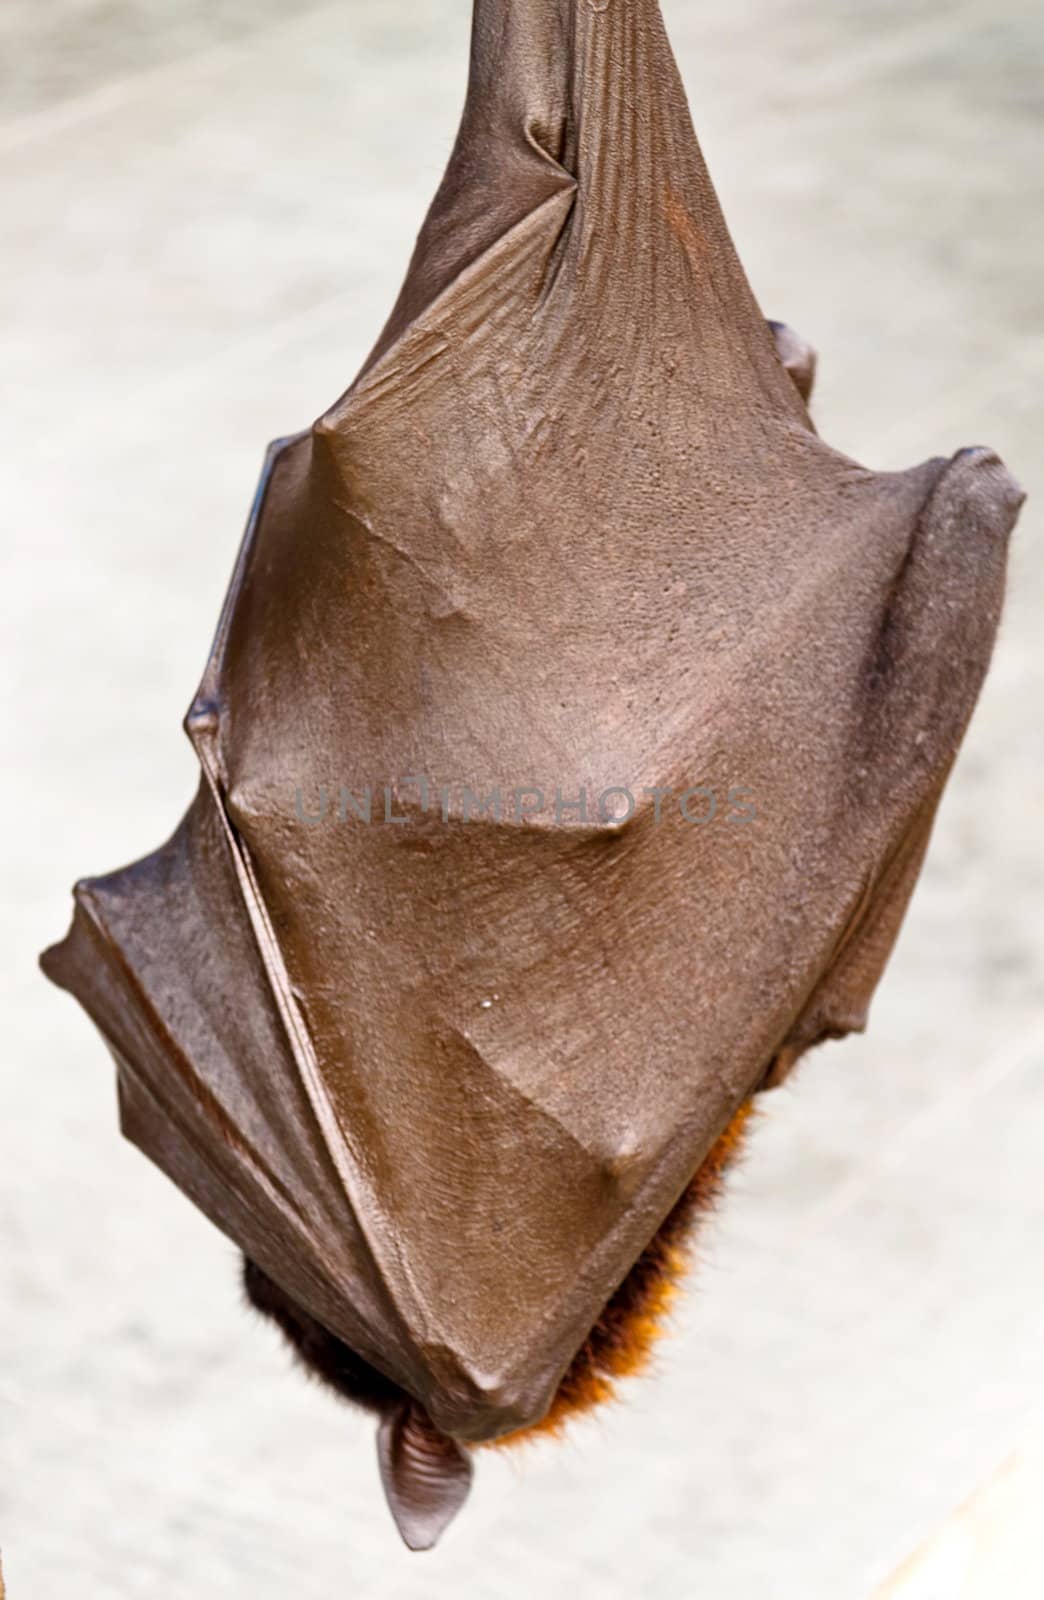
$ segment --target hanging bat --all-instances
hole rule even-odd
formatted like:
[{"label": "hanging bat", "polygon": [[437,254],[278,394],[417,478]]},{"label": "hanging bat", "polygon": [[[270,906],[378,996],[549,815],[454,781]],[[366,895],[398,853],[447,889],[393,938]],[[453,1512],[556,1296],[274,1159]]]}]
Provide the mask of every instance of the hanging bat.
[{"label": "hanging bat", "polygon": [[558,1426],[640,1366],[699,1216],[716,1194],[753,1102],[817,1042],[861,1029],[919,871],[936,807],[987,669],[1001,608],[1007,542],[1022,496],[996,455],[978,448],[894,474],[869,472],[820,441],[805,407],[814,363],[800,339],[763,321],[735,253],[700,153],[656,0],[476,0],[469,90],[458,139],[389,321],[353,386],[306,432],[271,446],[210,659],[186,722],[203,773],[198,795],[172,841],[136,866],[78,885],[73,929],[43,964],[92,1014],[116,1059],[122,1130],[242,1249],[249,1295],[334,1389],[379,1413],[379,1465],[395,1519],[412,1548],[430,1547],[468,1495],[474,1447]]}]

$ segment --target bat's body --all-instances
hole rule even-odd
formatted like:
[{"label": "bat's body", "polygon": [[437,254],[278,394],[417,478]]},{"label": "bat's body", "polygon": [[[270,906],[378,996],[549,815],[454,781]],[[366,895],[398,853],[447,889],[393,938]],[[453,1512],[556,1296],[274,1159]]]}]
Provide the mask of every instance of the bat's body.
[{"label": "bat's body", "polygon": [[172,843],[138,866],[79,887],[75,929],[47,967],[92,1010],[118,1058],[123,1127],[248,1254],[251,1291],[320,1369],[333,1363],[383,1411],[380,1459],[393,1508],[411,1543],[430,1544],[468,1489],[468,1446],[535,1426],[551,1415],[615,1294],[749,1100],[818,1040],[861,1027],[915,882],[937,803],[989,661],[1019,490],[988,450],[877,475],[829,449],[810,426],[808,351],[764,324],[734,252],[701,158],[655,0],[477,0],[470,92],[459,139],[391,320],[352,389],[307,433],[273,447],[203,683],[187,719],[204,782]]}]

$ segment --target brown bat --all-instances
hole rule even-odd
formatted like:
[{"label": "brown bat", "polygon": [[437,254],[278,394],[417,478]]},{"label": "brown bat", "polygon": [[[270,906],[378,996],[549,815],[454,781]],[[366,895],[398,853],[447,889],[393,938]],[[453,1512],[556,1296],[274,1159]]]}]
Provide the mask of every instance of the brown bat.
[{"label": "brown bat", "polygon": [[212,653],[186,724],[203,772],[199,793],[173,840],[137,866],[78,885],[72,933],[43,963],[97,1021],[117,1061],[122,1128],[247,1255],[247,1291],[329,1384],[380,1413],[379,1462],[394,1516],[412,1548],[430,1547],[468,1494],[473,1447],[557,1424],[642,1364],[699,1212],[713,1199],[756,1093],[780,1082],[810,1045],[861,1028],[918,875],[937,805],[988,665],[1002,602],[1007,539],[1023,497],[995,455],[979,448],[896,473],[872,473],[821,442],[808,418],[812,355],[788,330],[765,324],[738,262],[694,136],[656,0],[476,0],[469,92],[458,139],[388,325],[352,387],[306,432],[271,447]]}]

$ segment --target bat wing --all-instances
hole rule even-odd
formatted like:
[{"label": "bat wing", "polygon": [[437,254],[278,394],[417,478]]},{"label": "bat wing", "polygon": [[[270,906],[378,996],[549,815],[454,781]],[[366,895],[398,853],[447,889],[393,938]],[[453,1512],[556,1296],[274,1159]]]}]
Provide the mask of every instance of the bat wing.
[{"label": "bat wing", "polygon": [[820,442],[743,277],[692,132],[685,100],[654,0],[479,2],[468,103],[457,146],[391,320],[353,388],[306,434],[273,447],[207,671],[187,722],[206,782],[176,839],[144,864],[80,888],[75,930],[47,968],[84,1000],[117,1054],[125,1129],[295,1300],[418,1399],[442,1431],[469,1442],[539,1419],[578,1345],[739,1104],[820,1038],[861,1027],[921,863],[935,809],[990,657],[1019,490],[989,451],[968,452],[897,474],[872,474]]},{"label": "bat wing", "polygon": [[[74,923],[66,940],[42,958],[47,976],[76,994],[103,1033],[117,1062],[121,1127],[189,1196],[209,1218],[363,1353],[368,1347],[367,1327],[382,1315],[367,1294],[366,1245],[311,1110],[236,882],[231,855],[209,789],[204,785],[173,839],[153,855],[122,871],[77,885]],[[358,1286],[350,1301],[330,1286],[349,1282]]]}]

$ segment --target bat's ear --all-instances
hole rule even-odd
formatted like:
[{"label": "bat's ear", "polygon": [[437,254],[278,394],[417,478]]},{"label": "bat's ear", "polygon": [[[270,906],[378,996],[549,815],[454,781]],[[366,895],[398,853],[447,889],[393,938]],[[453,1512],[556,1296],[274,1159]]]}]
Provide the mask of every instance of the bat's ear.
[{"label": "bat's ear", "polygon": [[810,402],[816,374],[817,358],[815,350],[786,324],[770,320],[769,327],[773,335],[778,356],[806,405]]},{"label": "bat's ear", "polygon": [[411,1551],[425,1551],[434,1547],[467,1500],[472,1482],[472,1460],[463,1448],[438,1430],[422,1406],[406,1399],[383,1419],[377,1440],[381,1476],[388,1503],[402,1538]]}]

